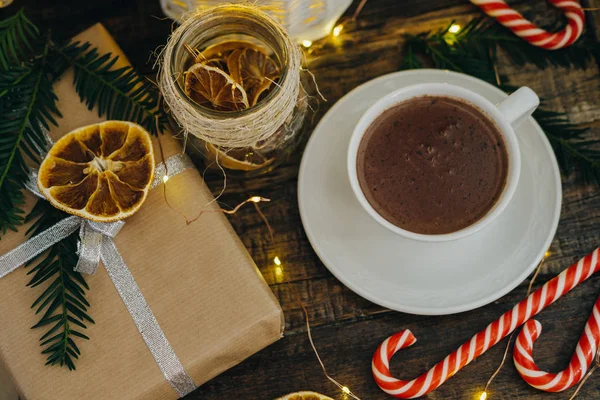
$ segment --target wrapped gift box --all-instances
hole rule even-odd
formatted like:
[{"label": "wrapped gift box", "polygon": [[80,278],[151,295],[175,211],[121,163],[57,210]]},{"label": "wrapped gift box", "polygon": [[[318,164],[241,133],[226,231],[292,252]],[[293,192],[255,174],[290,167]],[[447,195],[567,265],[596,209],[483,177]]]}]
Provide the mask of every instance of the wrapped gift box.
[{"label": "wrapped gift box", "polygon": [[[183,218],[165,202],[161,185],[150,192],[141,210],[128,220],[114,241],[184,368],[196,384],[200,385],[282,337],[284,324],[282,310],[241,242],[215,203],[194,223],[187,225]],[[72,372],[65,368],[44,366],[45,362],[38,339],[45,333],[43,329],[30,329],[39,319],[29,307],[45,288],[30,289],[25,286],[29,279],[23,267],[0,280],[0,375],[5,369],[5,375],[0,380],[0,398],[10,398],[11,388],[4,382],[10,379],[23,399],[31,400],[108,399],[174,399],[178,397],[161,372],[136,327],[105,269],[101,266],[96,274],[85,276],[90,288],[87,298],[91,304],[90,313],[97,323],[83,332],[92,339],[88,341],[76,340],[83,356],[76,362],[77,370]],[[167,191],[171,206],[189,216],[194,216],[213,198],[196,169],[188,169],[168,180]],[[89,111],[81,104],[72,84],[73,72],[69,70],[55,86],[63,118],[51,133],[55,139],[75,128],[100,121],[95,111]],[[120,64],[125,65],[127,59],[102,25],[96,25],[78,36],[76,40],[92,42],[102,51],[120,55]],[[27,226],[22,226],[18,233],[7,233],[0,242],[0,254],[4,254],[23,242]],[[160,138],[166,158],[181,151],[179,144],[166,134]],[[26,207],[30,210],[36,199],[28,194]],[[157,162],[161,161],[159,151],[155,151]]]}]

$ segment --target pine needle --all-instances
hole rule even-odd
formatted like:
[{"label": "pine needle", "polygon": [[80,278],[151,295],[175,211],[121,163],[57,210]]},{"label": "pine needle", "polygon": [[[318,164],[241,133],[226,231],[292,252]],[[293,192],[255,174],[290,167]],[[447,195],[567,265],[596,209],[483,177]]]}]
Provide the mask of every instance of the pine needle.
[{"label": "pine needle", "polygon": [[13,16],[0,21],[0,71],[6,71],[14,64],[18,64],[23,60],[27,59],[33,52],[33,42],[39,37],[39,29],[30,21],[26,17],[23,8]]},{"label": "pine needle", "polygon": [[[32,329],[46,328],[46,332],[40,337],[42,352],[47,357],[46,364],[65,366],[71,370],[76,370],[75,361],[82,354],[73,338],[88,340],[88,336],[81,332],[88,326],[84,323],[95,323],[88,313],[90,305],[85,296],[89,288],[83,276],[73,270],[78,260],[76,253],[78,236],[76,232],[65,239],[51,247],[49,251],[27,264],[31,268],[27,274],[32,276],[27,285],[31,287],[47,286],[33,304],[32,309],[37,307],[36,314],[43,314],[36,325]],[[35,235],[48,228],[69,215],[55,208],[48,202],[40,199],[27,217],[27,221],[36,220],[27,234]]]},{"label": "pine needle", "polygon": [[57,98],[54,92],[46,70],[49,47],[49,40],[47,40],[40,58],[22,65],[10,65],[8,70],[0,74],[0,237],[10,230],[16,231],[18,226],[23,223],[23,184],[27,177],[26,157],[38,163],[46,144],[46,140],[42,129],[48,129],[50,125],[56,125],[55,116],[61,116],[56,104]]},{"label": "pine needle", "polygon": [[158,94],[156,88],[144,78],[138,75],[132,67],[113,68],[119,58],[109,53],[101,55],[90,43],[82,43],[76,42],[63,47],[56,47],[56,51],[69,65],[75,68],[74,86],[82,101],[86,104],[90,110],[97,106],[99,115],[116,120],[126,120],[138,123],[152,133],[157,133],[164,128],[167,120],[166,114],[158,106]]}]

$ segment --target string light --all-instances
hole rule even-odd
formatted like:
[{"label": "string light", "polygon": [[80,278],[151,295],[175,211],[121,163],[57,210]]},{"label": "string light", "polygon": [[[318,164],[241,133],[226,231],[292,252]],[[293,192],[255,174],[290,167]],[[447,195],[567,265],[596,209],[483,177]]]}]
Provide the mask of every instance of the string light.
[{"label": "string light", "polygon": [[311,47],[313,42],[309,40],[303,40],[302,43],[303,46],[307,48]]},{"label": "string light", "polygon": [[[287,277],[284,281],[294,293],[299,304],[304,314],[308,337],[310,344],[317,359],[326,378],[339,388],[344,394],[344,399],[348,396],[356,400],[362,400],[357,396],[347,387],[343,385],[329,375],[313,341],[309,317],[308,312],[302,300],[298,291],[291,283]],[[279,257],[275,255],[273,261],[276,266],[276,275],[279,268],[282,275],[283,273],[282,263]]]},{"label": "string light", "polygon": [[544,255],[544,258],[548,258],[551,254],[551,253],[548,249]]},{"label": "string light", "polygon": [[[231,210],[227,210],[220,208],[217,211],[225,214],[232,215],[236,213],[240,208],[246,204],[251,203],[255,208],[268,227],[271,238],[273,238],[273,234],[272,229],[266,218],[258,207],[258,203],[263,202],[269,202],[270,199],[259,196],[252,196],[240,203]],[[214,212],[217,210],[208,210],[202,209],[195,218],[190,219],[180,211],[170,205],[167,195],[167,188],[166,183],[169,179],[169,172],[167,168],[165,168],[165,173],[162,178],[163,184],[163,195],[167,206],[179,214],[185,220],[188,225],[196,221],[206,212]],[[158,143],[162,160],[165,161],[164,149],[159,138]],[[158,116],[155,120],[156,123],[157,131],[160,131],[160,127],[158,123]],[[159,97],[159,106],[161,103],[163,97]],[[212,203],[211,201],[207,205]]]},{"label": "string light", "polygon": [[332,32],[332,33],[334,37],[338,37],[342,31],[344,27],[341,23],[340,25],[335,26]]},{"label": "string light", "polygon": [[258,205],[258,203],[262,201],[262,198],[259,196],[253,196],[251,199],[252,204],[254,207],[256,211],[261,218],[265,224],[268,230],[270,236],[271,242],[272,240],[273,242],[274,238],[273,230],[268,220],[264,214],[260,209]]},{"label": "string light", "polygon": [[282,280],[281,279],[283,276],[283,269],[281,265],[281,262],[278,256],[276,256],[273,261],[276,266],[275,269],[275,274],[278,280]]},{"label": "string light", "polygon": [[461,26],[457,24],[452,24],[449,29],[448,31],[455,34],[459,32],[461,30]]},{"label": "string light", "polygon": [[220,209],[223,213],[231,215],[235,214],[242,206],[248,203],[270,202],[270,199],[261,197],[259,196],[253,196],[239,204],[231,210]]},{"label": "string light", "polygon": [[[511,333],[508,339],[502,359],[498,367],[488,380],[485,386],[484,390],[479,397],[479,400],[487,400],[487,390],[504,365],[509,351],[512,340],[516,332],[516,330]],[[530,295],[534,284],[544,262],[550,253],[550,250],[548,250],[536,268],[535,272],[529,284],[527,291],[526,297]]]},{"label": "string light", "polygon": [[456,43],[458,39],[456,34],[461,30],[461,26],[458,24],[452,24],[448,29],[447,33],[443,36],[444,41],[449,45],[452,45]]},{"label": "string light", "polygon": [[353,21],[355,21],[365,5],[367,1],[368,0],[361,0],[361,1],[358,5],[353,15],[352,20]]},{"label": "string light", "polygon": [[281,267],[276,267],[275,270],[275,274],[278,280],[280,280],[283,276],[283,271]]}]

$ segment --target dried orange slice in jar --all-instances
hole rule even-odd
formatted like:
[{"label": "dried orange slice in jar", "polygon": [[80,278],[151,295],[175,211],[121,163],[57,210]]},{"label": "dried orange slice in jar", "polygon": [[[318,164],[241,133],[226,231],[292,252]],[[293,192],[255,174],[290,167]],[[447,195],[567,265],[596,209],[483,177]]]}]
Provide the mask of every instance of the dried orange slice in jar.
[{"label": "dried orange slice in jar", "polygon": [[153,180],[155,166],[152,143],[149,133],[139,125],[123,121],[107,121],[102,123],[86,126],[70,132],[55,143],[40,166],[37,183],[41,192],[53,206],[68,213],[97,222],[113,222],[130,216],[137,212],[145,200]]},{"label": "dried orange slice in jar", "polygon": [[240,149],[232,149],[225,151],[207,142],[205,145],[207,159],[212,162],[217,162],[222,167],[233,170],[247,171],[251,171],[265,167],[271,164],[276,159],[272,158],[267,158],[257,151],[248,148]]},{"label": "dried orange slice in jar", "polygon": [[246,91],[226,73],[220,69],[203,64],[194,64],[185,74],[185,86],[184,88],[186,95],[199,105],[211,108],[218,111],[237,111],[245,109],[249,107]]},{"label": "dried orange slice in jar", "polygon": [[243,53],[245,49],[236,49],[229,54],[226,60],[226,66],[232,79],[243,86],[243,82],[241,78],[241,65],[240,60]]},{"label": "dried orange slice in jar", "polygon": [[217,59],[222,60],[226,60],[233,51],[237,49],[242,49],[250,47],[252,48],[256,47],[254,44],[246,41],[225,41],[212,45],[208,47],[198,54],[195,59],[195,63],[204,63],[211,60]]},{"label": "dried orange slice in jar", "polygon": [[256,47],[234,50],[227,59],[227,65],[231,76],[234,80],[242,85],[247,92],[250,106],[255,105],[260,99],[261,94],[267,90],[280,76],[280,70],[276,62],[263,51]]}]

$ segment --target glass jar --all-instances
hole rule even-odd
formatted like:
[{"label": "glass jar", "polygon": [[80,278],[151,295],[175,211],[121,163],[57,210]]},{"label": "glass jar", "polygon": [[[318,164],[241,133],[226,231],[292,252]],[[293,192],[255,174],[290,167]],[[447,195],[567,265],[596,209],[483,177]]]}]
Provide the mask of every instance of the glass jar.
[{"label": "glass jar", "polygon": [[[271,107],[278,98],[277,93],[282,90],[280,85],[273,84],[268,94],[253,106],[239,111],[219,111],[199,105],[184,94],[184,73],[196,62],[189,50],[190,47],[200,52],[211,46],[224,42],[239,41],[249,42],[265,50],[280,68],[280,82],[284,81],[288,74],[300,74],[300,70],[291,70],[288,64],[289,56],[285,41],[280,30],[274,29],[272,23],[260,13],[248,11],[248,7],[232,6],[214,9],[206,22],[189,29],[182,34],[174,46],[170,62],[171,70],[177,78],[177,87],[181,94],[181,99],[193,106],[195,112],[212,119],[235,119],[266,107]],[[270,171],[283,162],[297,147],[306,129],[305,121],[308,113],[308,97],[300,86],[294,110],[285,117],[285,121],[272,136],[250,147],[236,148],[225,148],[216,146],[192,135],[188,135],[187,151],[194,155],[198,153],[205,159],[207,168],[224,168],[228,176],[256,176]]]}]

